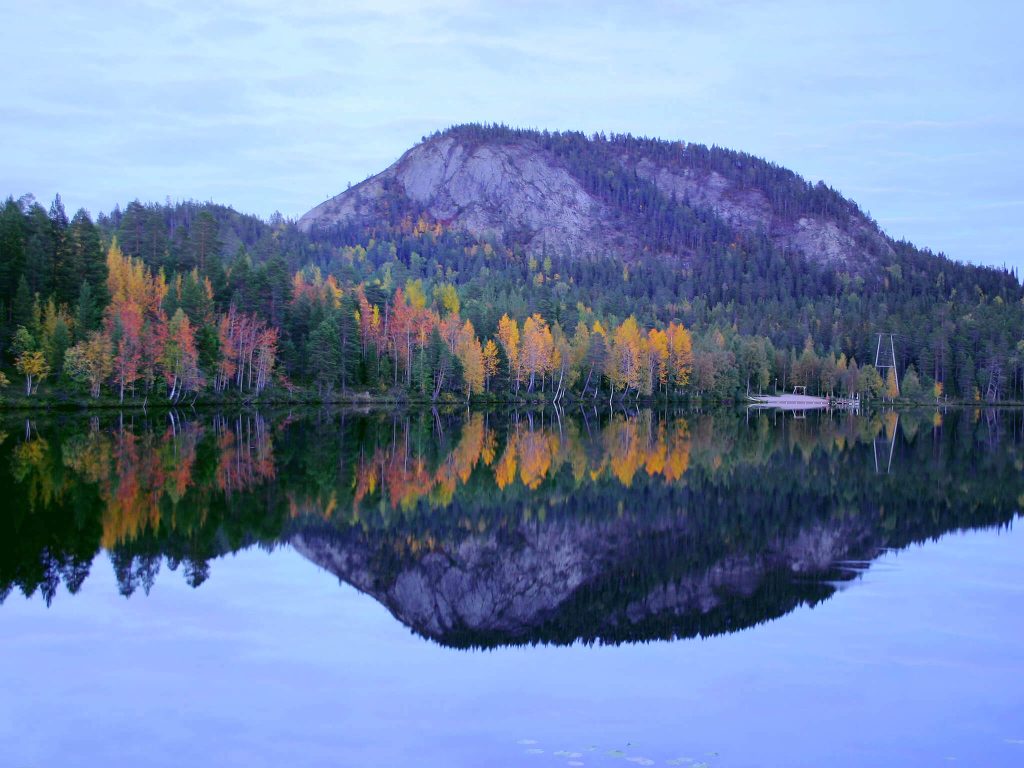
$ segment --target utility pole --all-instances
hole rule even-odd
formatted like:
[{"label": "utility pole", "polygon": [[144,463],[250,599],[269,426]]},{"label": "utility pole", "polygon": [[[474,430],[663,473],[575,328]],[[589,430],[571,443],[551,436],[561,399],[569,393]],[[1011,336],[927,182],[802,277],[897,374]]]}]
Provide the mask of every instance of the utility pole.
[{"label": "utility pole", "polygon": [[[894,344],[894,334],[889,334],[877,333],[878,339],[876,350],[875,366],[879,373],[883,381],[886,381],[887,370],[891,368],[894,374],[894,378],[896,383],[897,395],[900,391]],[[889,362],[882,363],[883,354],[883,342],[882,340],[884,335],[888,335],[890,343],[890,351]]]}]

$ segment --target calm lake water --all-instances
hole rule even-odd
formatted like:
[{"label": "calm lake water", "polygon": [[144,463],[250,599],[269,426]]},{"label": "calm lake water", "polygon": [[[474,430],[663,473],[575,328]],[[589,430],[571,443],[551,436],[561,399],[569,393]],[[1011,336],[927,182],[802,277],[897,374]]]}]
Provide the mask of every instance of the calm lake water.
[{"label": "calm lake water", "polygon": [[0,766],[188,765],[303,766],[1024,766],[1024,539],[1014,523],[1024,500],[1024,413],[974,410],[870,415],[597,411],[361,413],[336,410],[230,414],[195,413],[3,418],[0,429]]}]

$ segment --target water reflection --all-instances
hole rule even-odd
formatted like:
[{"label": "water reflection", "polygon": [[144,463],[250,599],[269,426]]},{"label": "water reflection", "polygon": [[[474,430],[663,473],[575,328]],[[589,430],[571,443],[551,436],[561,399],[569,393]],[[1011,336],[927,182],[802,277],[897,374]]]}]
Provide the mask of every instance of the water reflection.
[{"label": "water reflection", "polygon": [[0,519],[0,597],[16,590],[52,601],[62,583],[71,595],[79,589],[99,552],[108,551],[123,595],[152,589],[161,567],[181,568],[194,587],[209,577],[209,560],[244,547],[290,545],[314,562],[383,602],[398,619],[423,635],[456,647],[538,642],[621,642],[733,632],[829,597],[882,551],[964,528],[1009,524],[1022,495],[1021,413],[988,411],[792,417],[781,413],[580,412],[404,413],[313,412],[269,415],[171,414],[165,417],[65,418],[6,424],[0,435],[0,491],[6,501]]}]

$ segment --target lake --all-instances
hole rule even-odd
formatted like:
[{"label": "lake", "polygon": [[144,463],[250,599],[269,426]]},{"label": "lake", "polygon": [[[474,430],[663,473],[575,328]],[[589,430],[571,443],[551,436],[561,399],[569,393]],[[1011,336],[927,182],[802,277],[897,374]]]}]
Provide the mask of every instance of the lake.
[{"label": "lake", "polygon": [[5,416],[0,423],[0,764],[7,766],[183,765],[308,766],[1021,766],[1024,760],[1024,538],[1015,527],[1024,496],[1024,413],[977,409],[872,414],[621,410],[603,408],[511,412],[302,410],[258,413],[167,412]]}]

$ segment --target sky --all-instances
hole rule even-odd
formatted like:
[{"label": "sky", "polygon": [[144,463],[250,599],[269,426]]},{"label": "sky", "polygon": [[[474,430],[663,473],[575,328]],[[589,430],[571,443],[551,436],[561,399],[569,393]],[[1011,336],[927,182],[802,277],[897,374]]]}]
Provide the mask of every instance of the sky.
[{"label": "sky", "polygon": [[265,217],[276,211],[294,219],[320,202],[386,167],[426,134],[463,122],[499,122],[520,127],[643,135],[723,146],[754,154],[826,183],[858,202],[889,234],[967,262],[1024,267],[1024,183],[1017,149],[1024,144],[1024,3],[987,1],[780,2],[739,0],[660,2],[484,2],[477,0],[272,2],[268,0],[1,2],[0,47],[8,64],[0,107],[0,195],[32,194],[46,204],[59,192],[70,214],[82,206],[95,215],[131,201],[210,200]]}]

